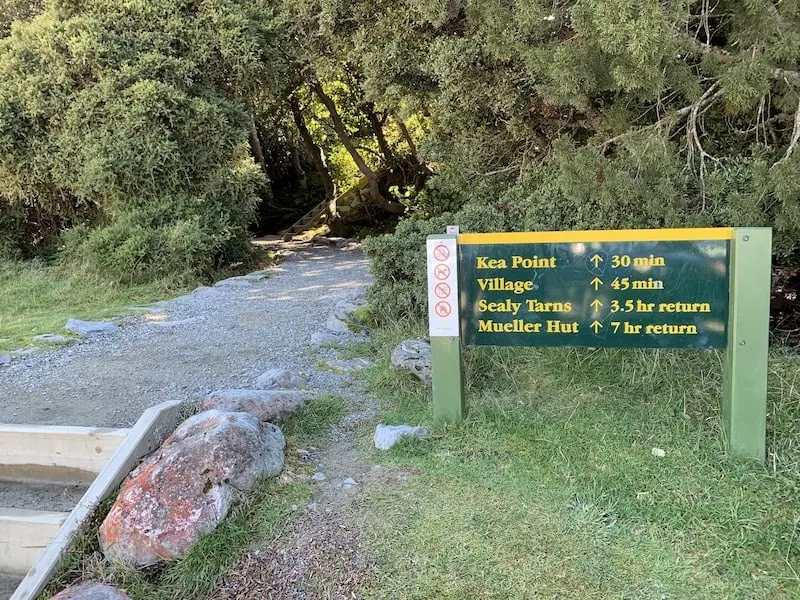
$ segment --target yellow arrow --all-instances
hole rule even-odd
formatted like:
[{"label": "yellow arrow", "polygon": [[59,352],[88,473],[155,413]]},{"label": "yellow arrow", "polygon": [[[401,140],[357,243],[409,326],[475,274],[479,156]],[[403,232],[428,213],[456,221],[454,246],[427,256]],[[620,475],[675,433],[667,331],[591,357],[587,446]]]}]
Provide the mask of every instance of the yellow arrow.
[{"label": "yellow arrow", "polygon": [[593,266],[598,269],[599,263],[603,262],[603,258],[600,255],[596,254],[594,256],[590,258],[590,261],[595,265]]},{"label": "yellow arrow", "polygon": [[597,277],[595,277],[590,283],[590,285],[594,286],[595,291],[597,291],[603,284],[602,280],[601,280]]},{"label": "yellow arrow", "polygon": [[596,299],[589,305],[594,308],[594,312],[599,312],[599,309],[604,305],[597,299]]},{"label": "yellow arrow", "polygon": [[603,326],[599,321],[595,320],[591,325],[591,327],[594,331],[596,335],[602,327],[603,329]]}]

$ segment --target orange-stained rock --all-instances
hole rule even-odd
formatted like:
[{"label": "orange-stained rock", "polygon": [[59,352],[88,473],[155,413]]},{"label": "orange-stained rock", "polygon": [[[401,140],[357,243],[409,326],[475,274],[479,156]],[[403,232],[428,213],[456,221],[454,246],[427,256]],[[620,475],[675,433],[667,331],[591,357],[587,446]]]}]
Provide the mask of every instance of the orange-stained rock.
[{"label": "orange-stained rock", "polygon": [[118,497],[100,528],[100,542],[106,556],[136,567],[142,567],[179,558],[202,535],[213,531],[225,517],[233,503],[255,486],[260,477],[275,477],[283,468],[285,440],[281,431],[276,425],[261,422],[250,414],[212,410],[195,415],[183,423],[164,443],[161,448],[134,470],[124,482]]},{"label": "orange-stained rock", "polygon": [[95,582],[85,582],[80,584],[67,588],[50,599],[53,600],[130,600],[129,596],[113,587],[103,584]]}]

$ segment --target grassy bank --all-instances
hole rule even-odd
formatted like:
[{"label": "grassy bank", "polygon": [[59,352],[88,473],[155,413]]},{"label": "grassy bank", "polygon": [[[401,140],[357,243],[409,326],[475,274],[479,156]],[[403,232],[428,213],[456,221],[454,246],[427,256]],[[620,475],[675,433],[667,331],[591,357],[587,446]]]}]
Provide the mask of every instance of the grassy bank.
[{"label": "grassy bank", "polygon": [[130,306],[150,303],[182,293],[187,288],[179,282],[167,280],[144,285],[124,285],[109,280],[89,271],[37,262],[0,262],[0,351],[27,346],[35,335],[47,333],[63,333],[63,327],[68,318],[101,319],[125,313]]},{"label": "grassy bank", "polygon": [[[91,319],[103,319],[130,313],[130,307],[144,305],[177,296],[204,282],[181,275],[145,284],[123,284],[104,277],[94,271],[80,267],[39,261],[17,262],[0,260],[0,352],[28,346],[34,336],[47,333],[64,334],[63,326],[69,318]],[[249,267],[254,269],[274,263],[275,257],[271,252],[259,251],[257,262]],[[213,279],[221,279],[240,272],[231,270],[218,272]]]},{"label": "grassy bank", "polygon": [[[774,350],[770,363],[769,398],[769,460],[765,466],[727,458],[721,441],[717,409],[722,386],[719,355],[709,352],[483,349],[468,353],[470,417],[461,425],[436,427],[429,441],[402,443],[387,456],[375,455],[375,459],[419,474],[403,489],[382,491],[367,502],[371,549],[379,558],[370,598],[603,598],[800,598],[800,359],[786,351]],[[388,370],[385,360],[393,344],[411,332],[396,329],[382,332],[377,342],[384,364],[373,373],[373,389],[384,404],[384,422],[430,423],[429,393],[415,382]]]}]

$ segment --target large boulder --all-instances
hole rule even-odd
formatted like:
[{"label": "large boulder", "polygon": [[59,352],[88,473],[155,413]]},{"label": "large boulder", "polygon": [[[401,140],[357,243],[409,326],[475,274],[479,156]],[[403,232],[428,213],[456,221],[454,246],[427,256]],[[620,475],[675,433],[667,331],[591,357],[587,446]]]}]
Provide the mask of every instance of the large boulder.
[{"label": "large boulder", "polygon": [[307,401],[311,400],[314,395],[309,392],[298,390],[268,390],[246,389],[229,389],[215,391],[204,398],[200,403],[200,410],[216,410],[249,413],[264,422],[281,422],[301,410]]},{"label": "large boulder", "polygon": [[391,364],[395,368],[409,372],[418,377],[421,381],[427,385],[432,384],[431,365],[431,352],[429,343],[422,339],[408,339],[401,342],[393,351],[391,357]]},{"label": "large boulder", "polygon": [[95,582],[84,582],[67,588],[51,598],[51,600],[130,600],[129,596],[117,589],[111,586]]},{"label": "large boulder", "polygon": [[185,421],[164,443],[158,451],[149,457],[129,475],[99,531],[101,546],[107,557],[140,568],[180,558],[199,537],[214,530],[227,515],[233,503],[254,487],[261,477],[275,477],[283,469],[285,442],[283,434],[277,426],[262,423],[250,414],[207,410]]}]

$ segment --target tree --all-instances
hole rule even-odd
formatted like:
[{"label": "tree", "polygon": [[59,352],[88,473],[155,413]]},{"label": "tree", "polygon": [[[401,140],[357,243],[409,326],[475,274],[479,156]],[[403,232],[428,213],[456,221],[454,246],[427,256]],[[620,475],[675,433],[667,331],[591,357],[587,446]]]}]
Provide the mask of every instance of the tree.
[{"label": "tree", "polygon": [[60,226],[85,226],[65,238],[69,252],[81,254],[115,276],[130,280],[146,279],[173,271],[197,274],[226,261],[240,260],[247,249],[247,232],[259,190],[265,180],[251,156],[254,98],[281,84],[282,62],[270,69],[281,34],[268,11],[242,1],[212,0],[198,4],[161,0],[125,3],[96,0],[81,3],[61,2],[30,23],[17,25],[9,37],[0,42],[0,193],[16,205],[33,205],[61,219]]}]

